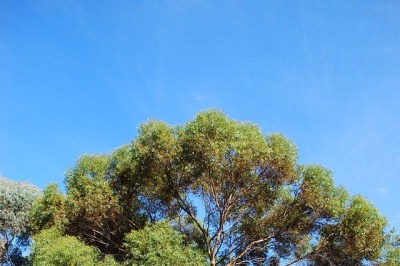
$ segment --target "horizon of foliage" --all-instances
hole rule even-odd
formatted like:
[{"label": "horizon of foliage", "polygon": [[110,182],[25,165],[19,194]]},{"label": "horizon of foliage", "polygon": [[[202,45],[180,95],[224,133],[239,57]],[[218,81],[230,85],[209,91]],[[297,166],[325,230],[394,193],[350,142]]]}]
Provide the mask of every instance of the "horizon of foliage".
[{"label": "horizon of foliage", "polygon": [[231,120],[222,112],[212,110],[199,113],[194,119],[181,126],[171,126],[161,121],[151,120],[140,126],[136,139],[109,154],[93,155],[83,155],[67,172],[65,178],[66,194],[62,193],[55,183],[49,184],[27,213],[29,217],[29,224],[20,224],[34,241],[28,263],[37,265],[288,265],[400,265],[400,238],[373,204],[360,195],[351,196],[343,187],[335,186],[331,172],[320,165],[299,165],[296,145],[281,134],[264,135],[256,125]]}]

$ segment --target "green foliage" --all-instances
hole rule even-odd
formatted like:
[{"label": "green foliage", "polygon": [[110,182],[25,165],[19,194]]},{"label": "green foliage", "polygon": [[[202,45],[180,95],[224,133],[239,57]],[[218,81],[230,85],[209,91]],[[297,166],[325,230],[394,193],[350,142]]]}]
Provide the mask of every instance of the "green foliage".
[{"label": "green foliage", "polygon": [[[67,189],[65,197],[54,184],[47,187],[43,197],[36,202],[32,214],[32,228],[39,233],[34,256],[56,257],[57,238],[63,241],[58,244],[75,243],[78,251],[96,247],[101,253],[88,258],[88,263],[115,265],[114,256],[119,262],[134,265],[278,265],[283,263],[290,265],[301,263],[308,265],[361,265],[365,264],[396,265],[400,260],[398,234],[386,233],[387,222],[373,205],[360,196],[350,197],[345,188],[335,186],[331,171],[317,165],[300,165],[297,161],[298,156],[296,146],[281,134],[264,135],[256,125],[232,120],[219,111],[201,112],[191,121],[182,126],[174,127],[162,122],[153,120],[141,125],[137,136],[131,143],[121,147],[109,155],[84,155],[68,170],[65,181]],[[40,238],[43,232],[59,236],[48,242],[43,242],[46,237]],[[45,231],[51,227],[56,227],[66,235],[62,236],[55,231]],[[60,256],[72,259],[72,250]],[[98,261],[96,257],[104,257],[104,261]]]},{"label": "green foliage", "polygon": [[119,265],[112,256],[108,255],[103,259],[101,261],[99,252],[93,247],[86,245],[75,237],[71,236],[63,236],[58,228],[53,227],[51,228],[42,230],[41,232],[33,237],[34,241],[34,244],[32,248],[31,260],[32,266],[93,266],[102,265],[107,266]]},{"label": "green foliage", "polygon": [[40,230],[47,229],[51,227],[55,226],[61,230],[67,222],[65,206],[66,201],[65,197],[58,188],[57,184],[51,183],[45,188],[43,192],[43,196],[37,199],[34,203],[31,212],[30,226],[34,232],[39,232]]},{"label": "green foliage", "polygon": [[76,165],[68,170],[66,174],[66,178],[65,182],[67,187],[67,190],[71,193],[78,193],[84,196],[86,193],[90,193],[91,184],[95,181],[99,181],[103,180],[106,173],[108,169],[108,157],[104,155],[92,156],[94,155],[83,155],[78,161]]},{"label": "green foliage", "polygon": [[34,241],[32,252],[32,261],[33,265],[42,266],[48,265],[61,266],[72,266],[76,265],[89,266],[95,265],[98,257],[97,251],[92,247],[87,246],[76,238],[71,236],[62,236],[60,232],[54,228],[46,229],[33,237]]},{"label": "green foliage", "polygon": [[[278,134],[264,136],[254,124],[235,122],[216,110],[198,114],[194,120],[179,128],[171,127],[161,122],[153,121],[141,126],[139,133],[133,144],[132,153],[136,166],[134,175],[144,178],[143,187],[152,185],[150,192],[152,199],[157,198],[170,209],[178,209],[180,214],[188,216],[201,232],[211,264],[233,264],[241,262],[254,262],[267,261],[276,257],[268,257],[268,252],[286,260],[315,262],[330,250],[332,256],[350,258],[354,261],[373,260],[377,258],[377,252],[382,246],[384,219],[373,209],[364,204],[362,215],[354,210],[357,200],[349,201],[348,193],[342,187],[335,187],[330,171],[318,166],[302,166],[297,164],[297,151],[295,145],[283,136]],[[205,217],[202,223],[198,217],[193,199],[202,204],[205,211]],[[358,235],[353,232],[370,232],[374,238],[372,242],[365,241],[365,234]],[[367,225],[357,222],[372,217],[377,223]],[[351,244],[357,245],[349,250]]]},{"label": "green foliage", "polygon": [[348,197],[348,193],[341,187],[335,187],[332,176],[330,171],[318,165],[310,165],[308,166],[301,166],[299,174],[301,179],[300,192],[301,194],[299,198],[304,206],[312,210],[320,212],[321,216],[324,216],[328,218],[337,218],[345,212],[345,207]]},{"label": "green foliage", "polygon": [[323,229],[323,237],[320,242],[318,248],[320,252],[316,254],[314,260],[317,265],[330,265],[333,263],[339,265],[363,265],[364,262],[382,263],[383,261],[388,262],[388,258],[382,258],[382,254],[383,250],[388,250],[389,246],[384,247],[385,235],[384,231],[387,224],[386,219],[380,215],[377,209],[363,197],[358,195],[349,199],[345,212],[341,214],[336,223],[326,225]]},{"label": "green foliage", "polygon": [[377,259],[380,254],[381,248],[384,242],[384,236],[383,231],[387,224],[386,219],[380,215],[377,209],[369,202],[361,196],[357,195],[351,199],[350,205],[340,224],[341,234],[346,252],[352,254],[353,257],[362,259],[372,260]]},{"label": "green foliage", "polygon": [[129,265],[141,265],[145,266],[160,265],[168,266],[179,265],[206,265],[207,260],[205,255],[192,243],[184,246],[182,235],[171,227],[167,222],[158,222],[158,223],[148,226],[141,230],[133,231],[125,237],[125,245],[128,249],[130,258],[128,262]]},{"label": "green foliage", "polygon": [[113,192],[106,178],[108,171],[110,162],[108,156],[102,155],[85,155],[80,158],[75,166],[69,169],[66,175],[67,194],[66,195],[66,217],[68,220],[68,224],[65,228],[66,232],[71,235],[78,236],[88,244],[93,245],[100,249],[103,253],[119,254],[123,253],[122,243],[124,235],[131,230],[134,226],[131,221],[123,216],[118,197]]},{"label": "green foliage", "polygon": [[98,261],[93,265],[98,266],[115,266],[122,265],[116,261],[111,255],[106,255],[103,260],[99,261]]},{"label": "green foliage", "polygon": [[30,243],[28,226],[29,220],[29,213],[32,206],[32,202],[41,195],[41,191],[38,188],[26,183],[20,182],[15,182],[4,178],[0,178],[0,263],[15,264],[22,264],[24,259],[22,255],[22,250]]}]

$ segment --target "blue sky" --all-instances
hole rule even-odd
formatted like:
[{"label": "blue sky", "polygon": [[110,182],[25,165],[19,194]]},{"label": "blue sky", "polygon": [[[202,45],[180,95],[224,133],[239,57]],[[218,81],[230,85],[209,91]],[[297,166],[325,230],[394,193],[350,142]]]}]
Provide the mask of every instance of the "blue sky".
[{"label": "blue sky", "polygon": [[151,118],[157,118],[172,124],[182,124],[194,117],[197,112],[213,108],[221,109],[233,119],[256,122],[265,133],[282,132],[298,145],[301,163],[319,163],[332,170],[337,184],[344,185],[352,194],[361,193],[376,205],[395,227],[400,230],[400,150],[400,1],[140,1],[56,1],[52,0],[10,1],[0,1],[0,173],[13,180],[27,180],[42,188],[51,181],[63,184],[63,173],[81,154],[109,152],[133,139],[140,124]]}]

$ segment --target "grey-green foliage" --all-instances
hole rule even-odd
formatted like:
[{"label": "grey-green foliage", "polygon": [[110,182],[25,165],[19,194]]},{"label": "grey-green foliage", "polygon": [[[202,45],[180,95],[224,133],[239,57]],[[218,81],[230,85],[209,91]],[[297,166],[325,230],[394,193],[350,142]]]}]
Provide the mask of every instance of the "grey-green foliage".
[{"label": "grey-green foliage", "polygon": [[381,250],[382,254],[381,255],[381,260],[379,265],[388,266],[395,266],[400,265],[400,237],[398,233],[397,233],[395,229],[391,229],[386,233],[385,238],[385,244],[384,249]]},{"label": "grey-green foliage", "polygon": [[4,178],[0,178],[0,230],[8,229],[13,233],[22,233],[26,231],[26,226],[28,222],[29,214],[30,209],[34,200],[41,195],[41,191],[36,187],[24,182],[17,182],[9,180]]},{"label": "grey-green foliage", "polygon": [[36,187],[24,182],[17,182],[4,178],[0,178],[0,263],[12,265],[15,264],[22,264],[22,249],[29,244],[29,229],[28,231],[29,213],[35,199],[41,195],[41,191]]},{"label": "grey-green foliage", "polygon": [[165,220],[148,226],[141,230],[133,231],[125,237],[126,242],[125,246],[129,251],[130,260],[128,261],[128,265],[140,265],[147,266],[158,265],[171,266],[178,265],[183,266],[188,265],[207,265],[207,260],[206,255],[200,250],[192,242],[185,246],[184,243],[182,234],[175,230]]}]

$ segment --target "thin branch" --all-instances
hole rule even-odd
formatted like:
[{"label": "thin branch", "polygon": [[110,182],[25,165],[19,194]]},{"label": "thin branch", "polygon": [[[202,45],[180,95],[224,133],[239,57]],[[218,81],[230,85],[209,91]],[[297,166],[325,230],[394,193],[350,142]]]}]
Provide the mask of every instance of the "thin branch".
[{"label": "thin branch", "polygon": [[238,260],[242,257],[254,246],[261,243],[265,242],[273,237],[270,236],[269,237],[261,238],[257,240],[251,242],[245,247],[243,251],[227,264],[227,266],[229,265],[230,266],[235,264],[237,260]]}]

